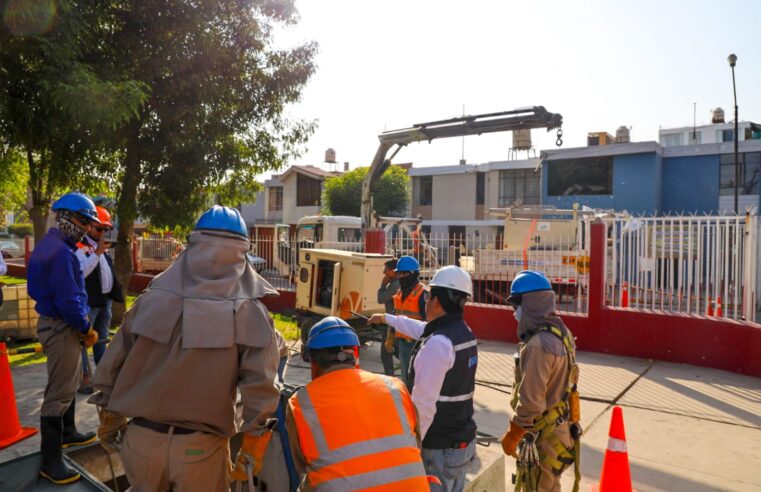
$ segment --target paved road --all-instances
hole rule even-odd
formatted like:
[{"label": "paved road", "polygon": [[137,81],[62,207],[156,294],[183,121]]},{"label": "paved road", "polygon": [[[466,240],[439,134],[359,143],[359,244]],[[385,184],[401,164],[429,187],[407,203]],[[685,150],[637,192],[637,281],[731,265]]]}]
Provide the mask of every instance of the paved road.
[{"label": "paved road", "polygon": [[[583,352],[578,354],[581,369],[582,421],[585,428],[582,450],[582,491],[598,480],[608,438],[607,434],[613,403],[623,407],[631,470],[635,488],[639,491],[761,491],[761,379],[691,366]],[[476,418],[480,431],[501,436],[509,419],[509,402],[513,378],[512,355],[516,346],[504,343],[483,341],[479,345],[480,357],[476,395]],[[17,405],[23,425],[37,426],[46,375],[43,364],[12,369]],[[308,367],[297,355],[290,359],[286,372],[287,383],[304,384],[310,379]],[[34,437],[0,451],[0,463],[39,449],[39,437]],[[98,425],[94,407],[83,402],[85,397],[79,396],[78,423],[82,428],[94,428]],[[378,344],[362,349],[361,360],[364,369],[381,371]],[[569,470],[564,476],[564,490],[570,490],[573,474]],[[513,459],[506,462],[507,484],[514,469]]]}]

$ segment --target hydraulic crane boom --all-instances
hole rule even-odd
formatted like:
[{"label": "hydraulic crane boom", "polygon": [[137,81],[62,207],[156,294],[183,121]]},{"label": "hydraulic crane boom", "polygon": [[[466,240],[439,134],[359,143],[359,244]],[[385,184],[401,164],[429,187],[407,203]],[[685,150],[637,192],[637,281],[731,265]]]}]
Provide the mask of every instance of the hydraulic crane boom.
[{"label": "hydraulic crane boom", "polygon": [[[562,115],[548,112],[542,105],[502,112],[476,115],[417,124],[409,128],[385,132],[379,135],[380,144],[367,175],[363,181],[361,209],[362,231],[374,226],[373,217],[372,194],[374,185],[388,168],[392,159],[400,149],[410,143],[434,140],[432,139],[474,135],[523,129],[545,128],[549,131],[562,126]],[[397,146],[392,155],[386,158],[393,146]],[[558,142],[562,143],[560,129],[558,135]]]}]

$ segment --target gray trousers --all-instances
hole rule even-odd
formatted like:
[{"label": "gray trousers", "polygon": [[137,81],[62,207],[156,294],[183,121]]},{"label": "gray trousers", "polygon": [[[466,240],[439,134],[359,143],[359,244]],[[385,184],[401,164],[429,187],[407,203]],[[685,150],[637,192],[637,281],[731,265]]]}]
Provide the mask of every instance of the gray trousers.
[{"label": "gray trousers", "polygon": [[62,320],[41,316],[37,325],[37,334],[47,360],[48,381],[45,389],[43,402],[40,414],[43,417],[49,417],[62,416],[76,396],[76,391],[82,375],[81,345],[78,332]]}]

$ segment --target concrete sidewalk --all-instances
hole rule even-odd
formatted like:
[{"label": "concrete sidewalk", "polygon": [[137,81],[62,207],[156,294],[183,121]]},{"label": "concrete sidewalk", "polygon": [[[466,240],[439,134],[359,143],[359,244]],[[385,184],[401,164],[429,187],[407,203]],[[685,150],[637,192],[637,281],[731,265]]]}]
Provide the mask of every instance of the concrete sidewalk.
[{"label": "concrete sidewalk", "polygon": [[[582,440],[582,490],[586,490],[598,480],[608,438],[607,434],[613,403],[623,407],[632,477],[637,491],[761,491],[761,379],[699,367],[580,352],[578,356],[581,368],[582,422],[586,432]],[[515,345],[481,340],[476,399],[476,420],[481,431],[499,437],[508,425]],[[44,364],[12,369],[18,410],[24,426],[38,426],[40,408],[46,377]],[[305,384],[310,378],[308,365],[294,354],[286,368],[286,381],[292,384]],[[39,435],[0,451],[0,463],[39,450]],[[84,430],[97,428],[97,416],[93,406],[85,403],[86,397],[79,395],[77,421]],[[379,347],[376,343],[361,350],[361,364],[364,369],[380,372]],[[506,459],[506,481],[511,491],[510,478],[514,470],[514,460]],[[571,490],[573,471],[568,470],[563,477],[563,490]]]}]

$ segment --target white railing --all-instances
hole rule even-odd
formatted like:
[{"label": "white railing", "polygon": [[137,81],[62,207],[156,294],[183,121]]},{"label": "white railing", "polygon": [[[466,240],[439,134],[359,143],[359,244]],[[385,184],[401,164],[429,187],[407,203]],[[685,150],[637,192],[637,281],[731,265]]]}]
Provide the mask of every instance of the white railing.
[{"label": "white railing", "polygon": [[[551,244],[544,244],[541,249],[529,249],[525,251],[502,251],[502,235],[451,235],[444,233],[432,233],[415,242],[407,238],[402,241],[397,237],[386,236],[386,253],[393,256],[405,254],[416,257],[421,266],[421,276],[426,282],[440,266],[457,265],[467,270],[474,279],[474,302],[506,306],[506,300],[509,295],[509,284],[518,272],[528,268],[545,271],[551,279],[558,293],[559,309],[566,311],[587,311],[586,284],[588,265],[588,253],[578,247],[578,238],[562,238]],[[254,261],[260,274],[274,286],[283,290],[295,290],[295,285],[291,283],[297,264],[297,251],[303,247],[314,247],[314,243],[277,241],[270,237],[252,238],[252,253],[261,259]],[[363,244],[354,242],[338,243],[320,242],[316,245],[323,248],[353,251],[363,251]]]},{"label": "white railing", "polygon": [[609,222],[608,235],[609,253],[607,303],[612,306],[636,308],[755,321],[756,308],[757,252],[758,223],[756,215],[745,216],[661,217],[614,219]]},{"label": "white railing", "polygon": [[177,256],[181,253],[184,248],[184,244],[172,237],[158,238],[154,237],[148,238],[139,237],[137,240],[137,262],[136,271],[141,272],[160,272],[168,268]]}]

